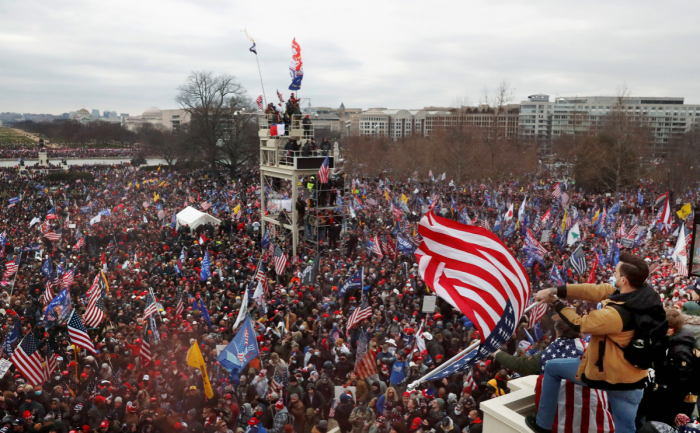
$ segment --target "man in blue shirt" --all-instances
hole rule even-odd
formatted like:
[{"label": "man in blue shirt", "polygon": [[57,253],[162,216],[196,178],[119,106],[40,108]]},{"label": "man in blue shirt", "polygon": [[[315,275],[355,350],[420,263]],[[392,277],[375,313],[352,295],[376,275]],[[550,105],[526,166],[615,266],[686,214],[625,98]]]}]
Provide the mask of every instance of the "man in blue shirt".
[{"label": "man in blue shirt", "polygon": [[405,352],[401,350],[396,352],[396,360],[393,364],[391,369],[390,380],[391,385],[394,387],[399,395],[403,394],[405,383],[408,377],[406,373],[409,368],[409,362],[405,358]]}]

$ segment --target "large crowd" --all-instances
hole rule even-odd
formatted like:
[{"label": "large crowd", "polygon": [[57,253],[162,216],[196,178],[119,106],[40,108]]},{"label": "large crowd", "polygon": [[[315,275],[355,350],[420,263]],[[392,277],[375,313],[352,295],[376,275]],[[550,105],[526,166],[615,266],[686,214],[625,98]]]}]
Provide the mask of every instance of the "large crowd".
[{"label": "large crowd", "polygon": [[[666,186],[647,183],[618,196],[581,192],[573,182],[544,175],[495,184],[458,184],[445,177],[419,176],[405,180],[344,175],[349,191],[341,200],[353,210],[333,220],[343,230],[340,243],[329,238],[339,231],[321,231],[320,253],[309,242],[293,256],[290,238],[282,229],[262,237],[260,195],[272,193],[253,168],[232,174],[204,169],[188,172],[142,171],[126,165],[79,167],[94,174],[96,180],[66,183],[48,180],[38,173],[23,177],[10,168],[0,172],[0,232],[4,232],[5,269],[19,258],[17,272],[8,272],[0,285],[0,324],[5,337],[20,323],[21,333],[13,344],[2,344],[3,358],[13,363],[0,382],[0,431],[62,433],[164,432],[327,433],[337,428],[343,433],[473,433],[482,431],[482,402],[508,393],[509,379],[539,373],[562,345],[575,349],[587,339],[564,324],[550,307],[534,325],[525,316],[513,337],[496,353],[461,373],[412,388],[408,385],[432,371],[478,339],[479,329],[439,297],[434,309],[424,310],[424,297],[433,294],[422,279],[412,249],[419,245],[418,220],[430,207],[441,216],[495,231],[527,269],[534,290],[575,282],[608,282],[613,278],[618,248],[644,258],[651,271],[649,282],[663,298],[674,339],[700,350],[700,289],[671,259],[679,227],[687,223],[676,216],[668,234],[652,228]],[[638,419],[674,425],[679,414],[692,419],[699,386],[673,361],[646,393]],[[86,316],[88,294],[96,278],[104,274],[108,288],[103,293],[105,317],[87,330],[97,353],[76,346],[65,325],[47,326],[44,315],[48,299],[59,295],[61,275],[72,271],[74,278],[68,289],[75,314]],[[252,301],[246,306],[255,324],[260,355],[240,371],[228,372],[217,360],[218,353],[239,331],[232,327],[260,268],[269,287],[264,306]],[[28,334],[40,341],[38,351],[44,363],[55,352],[55,367],[44,366],[44,379],[23,375],[16,366],[19,347]],[[207,211],[222,222],[191,227],[176,223],[175,215],[187,206]],[[528,229],[547,251],[535,261],[523,248]],[[372,315],[348,330],[348,320],[364,300],[372,309]],[[674,212],[687,202],[697,205],[697,191],[677,192],[671,201]],[[358,368],[358,345],[365,341],[376,365]],[[192,345],[197,345],[206,365],[206,373],[187,364]],[[586,271],[580,274],[569,260],[579,245],[585,255]],[[282,272],[278,275],[270,252],[276,247],[289,256]],[[363,286],[342,292],[343,284],[360,269],[364,269]],[[565,234],[578,222],[582,240],[569,246]],[[580,314],[598,308],[594,302],[573,302]],[[157,313],[144,320],[151,294],[157,302]],[[315,267],[312,282],[302,275],[309,266]],[[208,257],[211,275],[200,279]],[[509,222],[504,218],[512,204],[516,214]],[[214,394],[206,398],[208,381]],[[371,239],[383,241],[369,248]]]},{"label": "large crowd", "polygon": [[[135,152],[133,148],[63,148],[55,149],[47,148],[47,157],[51,159],[98,158],[130,158],[134,156]],[[38,159],[39,147],[28,147],[19,146],[3,146],[0,150],[0,159],[22,160],[33,159]]]}]

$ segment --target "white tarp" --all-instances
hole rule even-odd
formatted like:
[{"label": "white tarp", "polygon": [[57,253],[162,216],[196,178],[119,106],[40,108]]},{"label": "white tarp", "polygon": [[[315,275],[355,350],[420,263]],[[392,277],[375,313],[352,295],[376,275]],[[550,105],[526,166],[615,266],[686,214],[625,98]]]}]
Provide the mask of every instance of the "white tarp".
[{"label": "white tarp", "polygon": [[189,206],[183,210],[176,215],[177,222],[177,226],[183,226],[188,225],[190,229],[194,229],[200,225],[210,223],[210,222],[215,225],[219,225],[221,222],[220,220],[208,214],[202,212],[190,206]]}]

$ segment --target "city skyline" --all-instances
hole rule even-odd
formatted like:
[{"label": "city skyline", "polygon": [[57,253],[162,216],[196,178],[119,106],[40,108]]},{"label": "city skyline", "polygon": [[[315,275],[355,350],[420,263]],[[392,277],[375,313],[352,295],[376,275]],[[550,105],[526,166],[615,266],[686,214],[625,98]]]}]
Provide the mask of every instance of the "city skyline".
[{"label": "city skyline", "polygon": [[220,0],[167,2],[155,0],[146,4],[124,1],[119,8],[79,0],[61,8],[34,1],[0,4],[0,112],[60,114],[84,108],[139,114],[150,107],[174,108],[177,89],[193,69],[235,75],[253,100],[262,93],[255,57],[249,50],[251,43],[242,31],[245,27],[256,42],[268,101],[275,101],[277,89],[287,98],[291,81],[288,71],[293,37],[300,45],[305,71],[300,97],[310,97],[312,106],[325,106],[410,108],[480,103],[485,87],[493,91],[503,79],[513,87],[514,104],[534,93],[571,96],[613,95],[624,85],[632,95],[684,96],[687,103],[700,103],[700,86],[693,78],[699,62],[690,50],[700,35],[694,23],[700,4],[681,1],[658,7],[658,3],[625,1],[612,4],[596,1],[573,5],[552,1],[483,3],[477,2],[443,2],[440,7],[426,8],[424,2],[381,3],[359,2],[330,6],[317,0],[296,4],[271,0],[263,11],[255,4],[231,4]]}]

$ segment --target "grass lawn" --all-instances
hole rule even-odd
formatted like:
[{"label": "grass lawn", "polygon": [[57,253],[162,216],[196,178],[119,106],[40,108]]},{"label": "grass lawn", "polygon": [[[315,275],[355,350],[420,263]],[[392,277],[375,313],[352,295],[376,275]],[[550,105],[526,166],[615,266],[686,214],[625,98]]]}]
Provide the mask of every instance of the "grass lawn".
[{"label": "grass lawn", "polygon": [[26,137],[15,130],[10,128],[0,128],[0,145],[4,145],[13,144],[11,145],[20,144],[34,144],[35,142],[31,139]]}]

